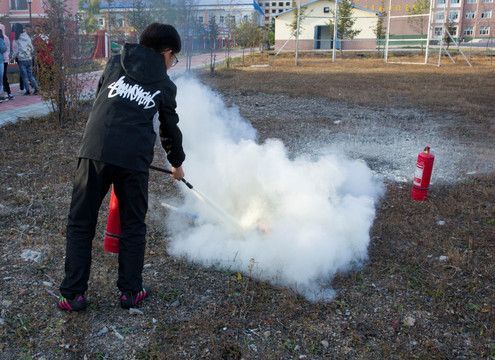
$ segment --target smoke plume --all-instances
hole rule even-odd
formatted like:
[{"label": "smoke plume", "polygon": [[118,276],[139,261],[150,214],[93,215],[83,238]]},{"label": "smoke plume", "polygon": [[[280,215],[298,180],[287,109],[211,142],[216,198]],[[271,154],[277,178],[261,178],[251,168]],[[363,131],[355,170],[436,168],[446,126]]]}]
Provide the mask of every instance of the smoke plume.
[{"label": "smoke plume", "polygon": [[329,285],[334,275],[366,260],[370,229],[375,215],[375,203],[383,191],[383,187],[363,162],[347,159],[343,155],[324,151],[318,156],[302,154],[291,160],[283,143],[275,138],[261,144],[257,142],[255,129],[241,117],[236,107],[227,107],[218,95],[194,79],[181,78],[176,81],[178,88],[177,102],[187,159],[183,166],[188,181],[211,201],[226,211],[242,227],[243,231],[236,231],[213,206],[185,186],[180,186],[184,196],[180,208],[199,215],[196,219],[176,211],[169,211],[166,224],[173,234],[168,250],[171,255],[179,257],[184,256],[191,261],[235,270],[278,285],[290,287],[312,300],[332,299],[334,292]]}]

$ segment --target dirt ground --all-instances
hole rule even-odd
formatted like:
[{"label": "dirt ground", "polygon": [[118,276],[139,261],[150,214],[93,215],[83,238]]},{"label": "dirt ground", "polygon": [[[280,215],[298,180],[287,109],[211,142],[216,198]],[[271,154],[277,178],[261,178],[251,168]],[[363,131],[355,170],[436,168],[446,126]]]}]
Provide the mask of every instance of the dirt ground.
[{"label": "dirt ground", "polygon": [[[385,183],[387,191],[378,206],[376,219],[370,232],[369,261],[361,268],[335,276],[331,285],[338,293],[331,303],[312,303],[289,290],[251,279],[248,274],[203,267],[167,255],[167,242],[173,234],[150,217],[144,276],[154,293],[138,309],[130,312],[120,309],[115,285],[117,258],[101,249],[108,206],[102,208],[94,246],[88,310],[80,313],[66,313],[55,308],[57,288],[63,276],[66,219],[76,156],[85,123],[84,119],[61,128],[50,118],[26,120],[0,128],[0,279],[0,359],[495,359],[495,243],[495,142],[494,101],[495,73],[488,58],[472,58],[473,68],[457,63],[440,67],[391,65],[372,58],[357,58],[332,64],[327,58],[303,56],[298,67],[290,57],[277,59],[270,68],[236,64],[230,69],[218,69],[215,74],[199,73],[202,82],[217,90],[228,104],[238,106],[240,113],[256,127],[261,142],[268,138],[281,138],[293,155],[310,150],[325,141],[343,149],[349,157],[362,158]],[[411,176],[418,151],[430,140],[438,148],[432,187],[426,202],[410,200]],[[176,191],[173,182],[152,172],[149,192],[158,195]],[[255,65],[267,63],[266,57],[255,58]]]}]

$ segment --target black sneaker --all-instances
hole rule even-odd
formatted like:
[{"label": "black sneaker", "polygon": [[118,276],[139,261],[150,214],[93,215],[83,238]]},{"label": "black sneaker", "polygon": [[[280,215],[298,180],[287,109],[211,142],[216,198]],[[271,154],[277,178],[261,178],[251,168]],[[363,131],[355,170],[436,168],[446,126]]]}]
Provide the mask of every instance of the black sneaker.
[{"label": "black sneaker", "polygon": [[83,296],[84,295],[75,295],[74,299],[70,300],[62,296],[61,296],[57,302],[58,307],[63,310],[77,311],[84,310],[86,307],[86,302]]},{"label": "black sneaker", "polygon": [[27,91],[23,94],[26,95],[31,95],[31,92],[29,91]]},{"label": "black sneaker", "polygon": [[130,292],[123,292],[121,296],[121,307],[125,309],[127,309],[131,308],[135,306],[141,301],[151,294],[150,290],[147,286],[143,285],[143,289],[139,292],[134,294]]},{"label": "black sneaker", "polygon": [[10,100],[14,100],[14,96],[12,94],[8,94],[9,101]]}]

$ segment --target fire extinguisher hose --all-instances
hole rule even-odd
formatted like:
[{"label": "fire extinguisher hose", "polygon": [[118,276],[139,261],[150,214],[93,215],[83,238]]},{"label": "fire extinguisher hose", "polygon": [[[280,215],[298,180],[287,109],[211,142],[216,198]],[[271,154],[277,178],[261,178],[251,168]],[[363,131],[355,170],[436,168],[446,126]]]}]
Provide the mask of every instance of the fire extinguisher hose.
[{"label": "fire extinguisher hose", "polygon": [[[150,164],[150,168],[157,171],[169,174],[173,174],[171,173],[173,172],[167,169],[162,168],[151,165]],[[193,189],[193,186],[187,181],[184,178],[180,181],[184,182],[189,189]]]}]

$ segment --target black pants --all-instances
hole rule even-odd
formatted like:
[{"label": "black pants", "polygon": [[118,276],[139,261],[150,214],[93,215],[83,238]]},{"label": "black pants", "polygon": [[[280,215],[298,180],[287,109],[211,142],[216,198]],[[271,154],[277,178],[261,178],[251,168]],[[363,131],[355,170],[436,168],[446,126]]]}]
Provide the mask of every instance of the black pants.
[{"label": "black pants", "polygon": [[2,79],[4,91],[9,95],[11,94],[11,91],[10,86],[8,80],[7,73],[8,63],[6,62],[4,62],[4,66],[3,79]]},{"label": "black pants", "polygon": [[128,291],[137,292],[142,291],[142,272],[144,261],[146,227],[145,218],[148,206],[148,172],[139,172],[119,167],[102,162],[86,159],[79,159],[74,184],[67,226],[67,236],[65,268],[65,277],[60,287],[60,291],[63,296],[69,298],[76,294],[84,294],[88,287],[91,262],[92,241],[94,237],[98,214],[102,201],[113,183],[115,193],[118,199],[122,233],[119,243],[119,252],[118,256],[119,266],[117,285],[122,292]]}]

